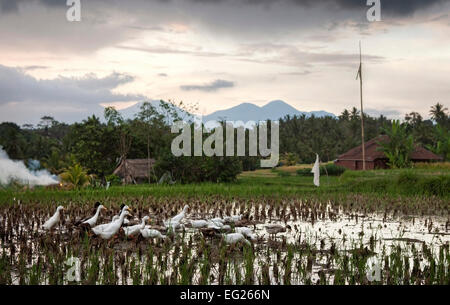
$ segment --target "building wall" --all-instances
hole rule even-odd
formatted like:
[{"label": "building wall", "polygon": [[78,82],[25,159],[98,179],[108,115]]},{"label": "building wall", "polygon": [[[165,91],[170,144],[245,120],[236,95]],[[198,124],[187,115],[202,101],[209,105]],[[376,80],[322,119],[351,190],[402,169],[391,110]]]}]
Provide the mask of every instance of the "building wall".
[{"label": "building wall", "polygon": [[338,160],[334,163],[337,164],[335,165],[342,166],[349,169],[354,170],[356,169],[356,161],[352,160]]},{"label": "building wall", "polygon": [[[363,168],[363,161],[361,160],[337,160],[335,163],[336,165],[345,167],[346,168],[353,170],[362,170]],[[376,166],[375,162],[371,161],[366,161],[366,169],[370,170],[375,168]],[[381,162],[380,165],[382,165]]]},{"label": "building wall", "polygon": [[376,159],[375,162],[374,167],[375,165],[375,169],[387,169],[388,167],[386,161],[387,160],[380,159]]},{"label": "building wall", "polygon": [[[375,163],[372,161],[367,161],[365,162],[366,170],[370,170],[374,169],[374,167]],[[357,160],[359,161],[356,161],[356,168],[354,169],[359,170],[363,170],[363,163],[362,159],[361,161]]]}]

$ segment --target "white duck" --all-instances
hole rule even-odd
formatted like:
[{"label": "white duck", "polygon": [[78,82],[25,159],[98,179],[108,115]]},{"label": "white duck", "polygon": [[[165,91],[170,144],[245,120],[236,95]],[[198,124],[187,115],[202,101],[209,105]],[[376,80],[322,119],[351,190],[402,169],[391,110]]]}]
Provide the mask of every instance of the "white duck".
[{"label": "white duck", "polygon": [[111,223],[106,227],[99,231],[96,226],[92,229],[95,234],[100,236],[103,239],[109,239],[117,233],[122,225],[124,220],[125,216],[130,215],[128,211],[126,210],[121,213],[119,220],[117,220]]},{"label": "white duck", "polygon": [[94,216],[82,222],[82,224],[87,224],[91,227],[93,227],[96,223],[98,219],[100,211],[102,210],[106,210],[106,209],[103,205],[99,205],[97,208],[96,212]]},{"label": "white duck", "polygon": [[206,220],[200,219],[202,220],[191,220],[190,222],[192,227],[195,228],[203,228],[208,226],[208,221]]},{"label": "white duck", "polygon": [[188,205],[185,205],[182,211],[183,212],[181,212],[175,216],[170,219],[169,222],[179,223],[185,216],[186,213],[189,207]]},{"label": "white duck", "polygon": [[184,225],[179,222],[168,221],[170,222],[165,225],[168,230],[168,232],[172,232],[172,233],[176,231],[178,229],[184,229]]},{"label": "white duck", "polygon": [[214,230],[219,230],[224,226],[223,224],[219,222],[215,222],[210,220],[209,222],[208,220],[207,228],[216,229]]},{"label": "white duck", "polygon": [[56,211],[53,216],[48,219],[43,225],[43,228],[49,230],[53,227],[59,222],[60,218],[60,211],[65,209],[64,208],[63,206],[58,206],[56,210]]},{"label": "white duck", "polygon": [[222,218],[218,217],[210,219],[210,221],[222,223],[223,225],[224,221]]},{"label": "white duck", "polygon": [[235,223],[241,220],[242,219],[242,215],[234,215],[232,216],[225,216],[224,218],[225,222],[230,222],[231,224],[231,222]]},{"label": "white duck", "polygon": [[165,239],[166,237],[165,235],[161,234],[161,232],[155,229],[151,229],[151,228],[146,226],[145,228],[140,230],[141,235],[145,238],[158,238]]},{"label": "white duck", "polygon": [[[102,231],[107,230],[108,227],[117,222],[120,220],[120,216],[116,215],[115,215],[110,223],[107,223],[95,226],[92,230],[96,235],[100,234]],[[128,206],[124,206],[121,211],[120,215],[122,215],[124,211],[129,211],[129,210]],[[126,214],[129,215],[129,214],[130,213]]]},{"label": "white duck", "polygon": [[251,229],[247,227],[235,227],[235,231],[236,233],[240,233],[245,236],[251,239],[252,240],[256,240],[256,237]]},{"label": "white duck", "polygon": [[142,218],[142,222],[143,223],[132,226],[125,227],[123,228],[124,232],[127,237],[132,236],[139,233],[141,229],[144,229],[146,221],[149,219],[149,216],[146,216]]},{"label": "white duck", "polygon": [[183,209],[180,213],[173,217],[169,220],[164,222],[165,227],[172,231],[173,232],[178,228],[184,228],[184,226],[180,223],[183,218],[184,218],[187,211],[189,207],[188,205],[185,205]]},{"label": "white duck", "polygon": [[[120,217],[121,213],[125,210],[131,211],[130,210],[130,208],[126,205],[122,205],[120,211],[118,215],[113,216],[112,221],[118,220]],[[128,224],[129,222],[129,220],[128,219],[124,219],[124,224]]]},{"label": "white duck", "polygon": [[251,243],[245,238],[243,234],[239,233],[230,233],[224,235],[224,241],[228,244],[235,244],[242,241],[248,245],[251,245]]}]

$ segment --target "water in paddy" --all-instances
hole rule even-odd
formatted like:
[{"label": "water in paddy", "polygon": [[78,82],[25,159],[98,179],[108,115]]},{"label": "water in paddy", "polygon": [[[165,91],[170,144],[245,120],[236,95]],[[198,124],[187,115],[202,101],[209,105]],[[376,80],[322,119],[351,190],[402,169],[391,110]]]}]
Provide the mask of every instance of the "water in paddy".
[{"label": "water in paddy", "polygon": [[[304,207],[296,209],[291,206],[279,212],[267,205],[251,207],[248,212],[249,219],[230,226],[246,226],[253,229],[257,237],[250,247],[242,244],[226,245],[217,231],[216,236],[205,236],[199,229],[189,228],[189,219],[207,219],[219,215],[209,208],[202,209],[201,205],[190,211],[185,220],[186,228],[164,240],[127,239],[121,234],[111,242],[80,234],[69,225],[75,214],[69,207],[61,224],[51,233],[38,229],[49,214],[33,208],[23,208],[21,215],[29,216],[24,222],[23,217],[17,217],[12,208],[4,209],[0,215],[1,275],[0,282],[16,284],[59,284],[70,283],[67,273],[72,266],[66,263],[68,258],[74,257],[80,260],[78,279],[81,283],[114,284],[320,284],[359,284],[382,283],[398,284],[449,283],[449,255],[450,229],[448,216],[422,216],[393,213],[364,213],[348,211],[327,205],[320,212]],[[140,215],[151,214],[154,223],[161,223],[164,218],[151,208],[138,211]],[[283,232],[272,234],[267,233],[266,225],[278,225]],[[230,215],[241,211],[233,205],[228,211]]]}]

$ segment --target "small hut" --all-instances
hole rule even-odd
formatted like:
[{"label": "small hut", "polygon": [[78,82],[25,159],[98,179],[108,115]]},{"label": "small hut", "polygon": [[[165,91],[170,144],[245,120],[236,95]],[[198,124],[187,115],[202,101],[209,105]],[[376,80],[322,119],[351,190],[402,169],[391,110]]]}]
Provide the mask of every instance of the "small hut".
[{"label": "small hut", "polygon": [[155,161],[154,159],[123,159],[119,165],[113,173],[121,178],[123,183],[127,184],[147,182],[149,178],[149,174],[152,169],[154,165]]},{"label": "small hut", "polygon": [[[382,142],[389,141],[389,137],[385,135],[381,135],[365,143],[365,157],[366,169],[379,169],[388,168],[388,159],[383,152],[378,149],[380,147],[377,142]],[[339,156],[334,162],[337,165],[345,167],[352,170],[363,170],[362,145],[360,145]],[[443,158],[433,153],[418,145],[415,145],[415,148],[410,157],[411,161],[416,162],[421,162],[442,161]]]}]

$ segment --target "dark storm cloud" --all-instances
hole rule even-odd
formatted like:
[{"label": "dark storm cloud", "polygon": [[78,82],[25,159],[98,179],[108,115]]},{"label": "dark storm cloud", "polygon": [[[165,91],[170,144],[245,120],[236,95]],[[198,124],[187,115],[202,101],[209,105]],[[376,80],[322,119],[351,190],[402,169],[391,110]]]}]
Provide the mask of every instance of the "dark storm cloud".
[{"label": "dark storm cloud", "polygon": [[[448,0],[381,0],[381,4],[382,14],[392,15],[405,16],[411,15],[418,11],[429,8],[435,5],[445,3],[450,1]],[[366,0],[363,1],[359,0],[335,0],[338,5],[344,9],[349,8],[351,9],[365,7]]]},{"label": "dark storm cloud", "polygon": [[58,106],[71,105],[108,103],[120,101],[132,101],[144,99],[144,96],[132,95],[125,95],[112,93],[111,90],[122,84],[131,82],[135,79],[131,76],[119,73],[113,73],[101,79],[94,74],[88,74],[82,77],[77,78],[59,77],[55,79],[43,80],[39,80],[31,76],[24,73],[23,70],[0,65],[0,105],[11,103],[20,103],[25,102],[54,104]]},{"label": "dark storm cloud", "polygon": [[218,79],[214,81],[213,82],[202,85],[186,85],[180,86],[181,89],[185,91],[191,91],[196,90],[208,92],[212,92],[222,88],[230,88],[235,86],[234,82]]},{"label": "dark storm cloud", "polygon": [[[283,4],[291,4],[307,8],[322,5],[331,5],[337,8],[342,9],[356,10],[361,9],[367,10],[366,0],[188,0],[193,3],[210,5],[215,4],[228,4],[251,5],[262,5],[267,7],[271,7]],[[391,15],[404,16],[411,15],[417,11],[431,7],[437,4],[442,4],[450,1],[448,0],[381,0],[382,10],[383,14]]]},{"label": "dark storm cloud", "polygon": [[[199,5],[213,5],[220,4],[241,6],[245,5],[250,6],[259,6],[271,7],[278,6],[282,4],[293,5],[308,8],[323,5],[330,5],[339,9],[352,10],[367,9],[366,0],[187,0],[192,3]],[[431,7],[437,4],[441,4],[449,2],[449,0],[381,0],[383,14],[394,16],[409,16],[417,11]],[[14,12],[18,10],[19,5],[25,2],[35,2],[48,7],[66,7],[66,0],[0,0],[0,10],[3,12]],[[161,4],[176,5],[180,1],[170,0],[155,0],[147,2],[152,2]],[[139,0],[129,0],[130,6],[143,4],[148,1]],[[90,2],[95,2],[102,3],[109,6],[114,5],[107,1],[101,0],[90,0]]]},{"label": "dark storm cloud", "polygon": [[26,2],[35,2],[45,6],[52,7],[67,7],[66,4],[66,0],[14,0],[0,0],[0,12],[9,13],[13,12],[17,12],[19,8],[19,5]]}]

